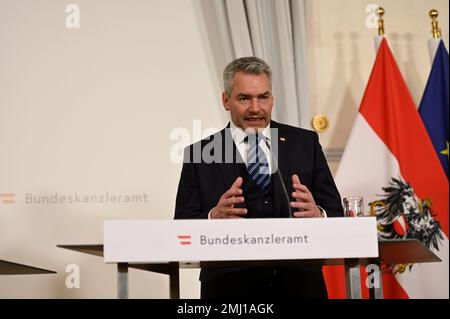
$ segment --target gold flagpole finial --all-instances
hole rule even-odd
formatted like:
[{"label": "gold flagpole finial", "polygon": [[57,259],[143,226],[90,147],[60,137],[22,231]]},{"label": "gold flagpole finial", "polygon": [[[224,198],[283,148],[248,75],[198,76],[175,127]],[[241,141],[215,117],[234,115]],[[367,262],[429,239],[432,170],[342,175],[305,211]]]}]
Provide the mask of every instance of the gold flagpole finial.
[{"label": "gold flagpole finial", "polygon": [[438,25],[438,23],[437,18],[439,14],[437,10],[435,9],[433,9],[429,11],[429,15],[432,20],[431,25],[432,23],[432,32],[433,38],[440,38],[441,36],[441,31]]},{"label": "gold flagpole finial", "polygon": [[383,7],[378,7],[377,11],[376,12],[379,18],[378,21],[378,33],[381,37],[382,36],[385,34],[384,27],[384,22],[383,17],[385,12]]}]

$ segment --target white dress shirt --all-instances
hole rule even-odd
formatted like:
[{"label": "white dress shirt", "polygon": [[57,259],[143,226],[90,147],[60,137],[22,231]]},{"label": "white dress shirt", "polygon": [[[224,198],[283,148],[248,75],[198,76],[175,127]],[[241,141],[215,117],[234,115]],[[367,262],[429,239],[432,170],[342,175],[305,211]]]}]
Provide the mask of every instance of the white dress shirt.
[{"label": "white dress shirt", "polygon": [[[247,134],[241,129],[243,128],[236,127],[232,121],[230,121],[230,132],[237,149],[246,166],[248,167],[248,160],[247,156],[248,152],[248,144],[245,140]],[[269,172],[273,173],[271,169],[272,167],[272,158],[271,153],[269,149],[271,144],[271,135],[270,124],[259,133],[264,137],[259,140],[259,145],[265,156],[267,160],[269,167]]]}]

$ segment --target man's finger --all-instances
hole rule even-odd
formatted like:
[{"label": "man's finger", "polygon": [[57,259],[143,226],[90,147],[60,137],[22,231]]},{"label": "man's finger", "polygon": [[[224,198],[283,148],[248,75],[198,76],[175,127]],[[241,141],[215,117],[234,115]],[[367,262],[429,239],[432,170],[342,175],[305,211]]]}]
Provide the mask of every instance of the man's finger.
[{"label": "man's finger", "polygon": [[301,212],[294,212],[294,217],[299,218],[309,218],[318,217],[314,214],[316,213],[312,211],[303,211]]},{"label": "man's finger", "polygon": [[237,188],[239,189],[242,185],[243,181],[242,177],[238,177],[233,183],[231,187],[230,188],[230,189]]},{"label": "man's finger", "polygon": [[299,177],[297,174],[293,174],[295,175],[292,175],[292,183],[295,184],[301,184]]},{"label": "man's finger", "polygon": [[242,195],[242,189],[238,188],[231,188],[225,192],[222,196],[222,199],[226,199],[234,196],[238,196]]},{"label": "man's finger", "polygon": [[247,209],[243,208],[231,208],[228,212],[229,215],[246,215],[247,213]]},{"label": "man's finger", "polygon": [[237,197],[230,197],[223,199],[221,204],[223,204],[225,206],[232,206],[236,204],[242,203],[246,200],[243,199],[245,198],[241,196]]},{"label": "man's finger", "polygon": [[298,191],[305,193],[310,194],[310,192],[307,186],[306,186],[302,184],[293,184],[293,188]]},{"label": "man's finger", "polygon": [[292,195],[292,197],[298,200],[308,201],[310,198],[309,194],[302,192],[293,192]]},{"label": "man's finger", "polygon": [[291,207],[300,209],[306,211],[310,210],[314,210],[315,205],[314,205],[309,202],[301,202],[297,201],[295,202],[291,202],[290,205]]},{"label": "man's finger", "polygon": [[238,196],[242,194],[242,189],[240,188],[242,184],[243,180],[242,177],[238,177],[233,183],[229,189],[222,195],[222,198],[228,198],[234,196]]}]

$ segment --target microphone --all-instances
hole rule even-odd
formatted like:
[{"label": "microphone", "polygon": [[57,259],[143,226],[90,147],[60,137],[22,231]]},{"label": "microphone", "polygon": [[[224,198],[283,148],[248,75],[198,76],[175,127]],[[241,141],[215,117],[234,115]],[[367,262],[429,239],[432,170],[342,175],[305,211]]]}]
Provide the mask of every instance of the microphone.
[{"label": "microphone", "polygon": [[266,145],[268,149],[271,156],[272,162],[272,169],[275,169],[276,173],[277,176],[282,187],[283,193],[284,194],[288,209],[290,218],[293,218],[293,214],[292,209],[290,205],[290,199],[286,188],[278,165],[278,160],[273,153],[271,148],[267,140],[265,138]]}]

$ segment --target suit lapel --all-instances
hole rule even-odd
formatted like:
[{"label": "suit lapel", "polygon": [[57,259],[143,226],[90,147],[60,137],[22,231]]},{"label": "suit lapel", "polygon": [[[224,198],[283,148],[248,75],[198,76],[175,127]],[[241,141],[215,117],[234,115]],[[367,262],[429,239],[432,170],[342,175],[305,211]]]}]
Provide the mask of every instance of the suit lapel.
[{"label": "suit lapel", "polygon": [[272,131],[273,138],[276,138],[276,141],[272,139],[272,151],[276,160],[277,160],[278,167],[285,185],[289,185],[289,178],[288,173],[290,169],[290,165],[291,161],[290,155],[292,154],[291,149],[291,145],[289,140],[284,129],[277,122],[273,121],[271,123],[271,128],[276,129]]},{"label": "suit lapel", "polygon": [[241,159],[240,155],[232,138],[229,128],[229,123],[226,128],[221,131],[222,141],[222,163],[216,163],[220,171],[224,182],[225,190],[229,189],[233,183],[239,176],[239,169],[234,159],[239,158],[240,161]]},{"label": "suit lapel", "polygon": [[[272,151],[277,162],[279,171],[284,184],[286,188],[289,192],[290,188],[290,175],[289,177],[292,150],[291,152],[291,144],[285,130],[276,122],[272,121],[271,124],[272,132]],[[289,209],[288,207],[289,203],[286,203],[290,200],[286,198],[284,191],[277,173],[272,177],[273,185],[273,191],[274,215],[278,217],[287,217]],[[287,196],[290,197],[288,192]]]}]

